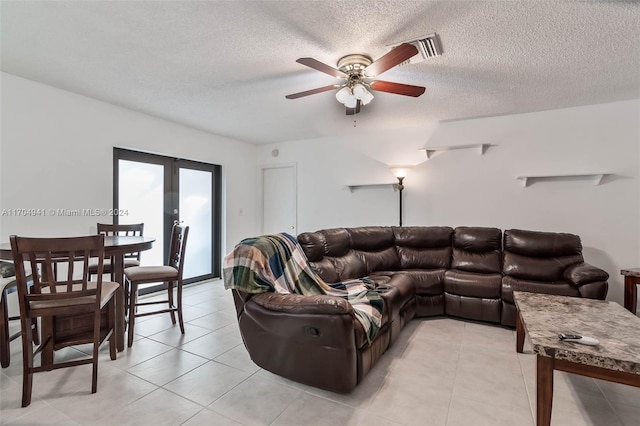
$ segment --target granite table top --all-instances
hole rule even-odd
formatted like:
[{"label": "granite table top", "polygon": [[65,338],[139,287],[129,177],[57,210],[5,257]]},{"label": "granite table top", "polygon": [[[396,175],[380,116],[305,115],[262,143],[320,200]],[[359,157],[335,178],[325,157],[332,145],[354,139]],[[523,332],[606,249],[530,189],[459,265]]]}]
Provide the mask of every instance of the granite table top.
[{"label": "granite table top", "polygon": [[621,275],[628,276],[636,277],[640,278],[640,268],[630,268],[626,269],[622,269],[621,271]]},{"label": "granite table top", "polygon": [[[536,354],[566,360],[572,362],[640,375],[640,318],[634,315],[615,302],[582,298],[541,294],[515,291],[514,300],[521,315],[523,325]],[[581,335],[595,338],[600,342],[598,346],[590,346],[561,341],[558,337],[560,333]]]}]

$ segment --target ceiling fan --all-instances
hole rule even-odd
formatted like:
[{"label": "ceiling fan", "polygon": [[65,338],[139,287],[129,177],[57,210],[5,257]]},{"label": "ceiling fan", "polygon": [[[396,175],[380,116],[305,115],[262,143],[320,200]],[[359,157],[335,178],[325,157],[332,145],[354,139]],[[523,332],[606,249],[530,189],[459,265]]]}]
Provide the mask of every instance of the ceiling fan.
[{"label": "ceiling fan", "polygon": [[353,115],[360,112],[360,107],[369,103],[374,97],[370,90],[379,91],[407,96],[420,97],[425,91],[424,87],[391,82],[373,79],[377,76],[406,61],[419,53],[418,49],[414,45],[404,42],[374,62],[369,56],[358,54],[346,55],[337,62],[337,69],[312,58],[300,58],[296,62],[332,76],[345,79],[343,82],[285,96],[289,100],[337,89],[336,98],[346,106],[346,115]]}]

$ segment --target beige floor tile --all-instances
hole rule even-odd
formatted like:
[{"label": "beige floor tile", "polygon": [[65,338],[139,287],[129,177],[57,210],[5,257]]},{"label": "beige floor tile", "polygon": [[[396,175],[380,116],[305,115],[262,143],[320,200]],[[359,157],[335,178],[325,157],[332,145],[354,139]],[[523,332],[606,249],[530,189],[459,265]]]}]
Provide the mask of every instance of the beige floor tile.
[{"label": "beige floor tile", "polygon": [[501,371],[501,364],[488,364],[484,366],[479,364],[476,369],[468,369],[464,371],[457,371],[455,381],[453,393],[455,398],[472,400],[509,409],[514,409],[526,411],[530,408],[529,400],[524,381],[521,375]]},{"label": "beige floor tile", "polygon": [[208,407],[216,412],[248,426],[257,425],[269,425],[291,404],[302,395],[302,391],[294,388],[276,383],[271,380],[254,375],[217,400]]},{"label": "beige floor tile", "polygon": [[44,401],[37,397],[32,397],[32,401],[30,405],[24,408],[21,406],[22,400],[22,382],[17,382],[2,374],[0,377],[0,424],[7,424],[19,418],[32,413],[48,405]]},{"label": "beige floor tile", "polygon": [[185,323],[189,322],[210,314],[217,311],[215,307],[208,307],[210,308],[185,305],[183,307],[183,319]]},{"label": "beige floor tile", "polygon": [[190,341],[210,333],[211,330],[200,327],[188,323],[184,323],[185,334],[181,333],[179,328],[173,328],[148,336],[148,338],[174,347],[179,347]]},{"label": "beige floor tile", "polygon": [[173,349],[173,347],[147,338],[140,338],[136,340],[131,348],[125,348],[122,352],[118,352],[116,360],[111,360],[108,352],[108,348],[103,348],[100,357],[100,362],[108,363],[109,366],[114,366],[123,370],[126,370],[133,366],[149,360]]},{"label": "beige floor tile", "polygon": [[348,424],[355,414],[354,408],[350,407],[309,394],[304,394],[284,410],[280,416],[271,424],[274,426],[297,426],[301,425],[310,426],[341,425]]},{"label": "beige floor tile", "polygon": [[[14,426],[72,426],[81,424],[75,421],[65,414],[48,405],[44,404],[35,409],[27,411],[24,415],[14,419],[7,424]],[[1,423],[5,425],[5,413],[3,410]]]},{"label": "beige floor tile", "polygon": [[442,367],[437,362],[431,365],[425,364],[414,365],[407,363],[398,363],[391,371],[389,377],[400,380],[417,381],[425,384],[430,388],[437,388],[447,392],[451,393],[454,387],[456,372],[455,368]]},{"label": "beige floor tile", "polygon": [[[17,384],[21,383],[22,382],[13,379],[2,372],[0,370],[0,392]],[[22,379],[19,376],[18,379]]]},{"label": "beige floor tile", "polygon": [[293,381],[275,374],[263,369],[258,369],[260,370],[256,372],[251,376],[258,379],[262,379],[266,380],[282,385],[303,391],[305,391],[313,387]]},{"label": "beige floor tile", "polygon": [[163,386],[173,380],[206,363],[208,359],[177,349],[173,349],[149,360],[131,367],[127,371],[132,374],[159,386]]},{"label": "beige floor tile", "polygon": [[640,406],[636,405],[632,405],[620,404],[612,403],[611,405],[613,410],[620,419],[625,426],[640,426]]},{"label": "beige floor tile", "polygon": [[[111,416],[113,411],[114,407],[123,407],[144,396],[156,390],[156,386],[131,374],[125,372],[117,368],[108,367],[99,369],[98,389],[95,394],[90,393],[90,388],[65,397],[49,398],[48,402],[55,408],[82,424],[91,424],[106,416]],[[90,383],[90,377],[87,377],[88,383]]]},{"label": "beige floor tile", "polygon": [[591,408],[588,412],[579,412],[571,410],[562,410],[564,409],[554,407],[552,411],[551,424],[553,425],[570,426],[621,426],[622,424],[618,417],[610,410],[600,411]]},{"label": "beige floor tile", "polygon": [[399,426],[402,424],[393,421],[389,419],[373,414],[369,410],[365,408],[356,409],[352,416],[344,426]]},{"label": "beige floor tile", "polygon": [[205,408],[186,422],[181,425],[184,426],[242,426],[242,424],[221,415],[211,410]]},{"label": "beige floor tile", "polygon": [[217,330],[229,325],[237,323],[235,309],[225,309],[227,310],[217,311],[199,318],[190,321],[190,325],[191,324],[204,328],[211,330]]},{"label": "beige floor tile", "polygon": [[256,372],[260,369],[251,359],[247,350],[243,344],[240,344],[235,347],[214,358],[214,361],[227,365],[252,374]]},{"label": "beige floor tile", "polygon": [[304,392],[317,396],[355,408],[367,406],[373,397],[379,390],[382,386],[385,380],[384,376],[376,374],[368,374],[358,386],[354,390],[347,394],[340,394],[312,387],[309,386]]},{"label": "beige floor tile", "polygon": [[201,405],[205,406],[210,404],[248,378],[250,374],[216,362],[210,361],[181,376],[165,385],[164,388]]},{"label": "beige floor tile", "polygon": [[601,380],[596,380],[596,384],[601,390],[607,399],[612,403],[629,405],[637,407],[640,407],[640,388]]},{"label": "beige floor tile", "polygon": [[463,344],[460,351],[460,355],[458,359],[458,365],[461,372],[474,372],[480,369],[484,369],[488,365],[493,365],[500,366],[500,370],[502,374],[515,375],[521,375],[522,371],[520,362],[514,348],[495,348],[491,351],[479,351]]},{"label": "beige floor tile", "polygon": [[219,330],[215,331],[193,340],[181,346],[182,349],[189,352],[209,359],[213,359],[243,343],[236,324],[232,324]]},{"label": "beige floor tile", "polygon": [[452,400],[446,425],[449,426],[467,426],[471,425],[478,426],[534,426],[534,421],[531,412],[511,409],[455,397]]},{"label": "beige floor tile", "polygon": [[142,336],[147,337],[165,330],[172,329],[180,333],[178,322],[174,325],[171,321],[169,314],[161,314],[159,315],[154,315],[146,317],[137,318],[134,327],[134,333]]},{"label": "beige floor tile", "polygon": [[203,408],[199,405],[161,388],[159,388],[151,393],[130,403],[129,405],[112,410],[111,415],[103,418],[93,424],[100,425],[138,426],[141,425],[179,425],[196,415]]},{"label": "beige floor tile", "polygon": [[400,424],[429,426],[436,425],[445,425],[448,412],[451,394],[440,389],[428,388],[426,384],[420,381],[399,380],[391,376],[386,378],[385,382],[377,394],[373,397],[368,409],[373,417],[379,417],[392,420]]}]

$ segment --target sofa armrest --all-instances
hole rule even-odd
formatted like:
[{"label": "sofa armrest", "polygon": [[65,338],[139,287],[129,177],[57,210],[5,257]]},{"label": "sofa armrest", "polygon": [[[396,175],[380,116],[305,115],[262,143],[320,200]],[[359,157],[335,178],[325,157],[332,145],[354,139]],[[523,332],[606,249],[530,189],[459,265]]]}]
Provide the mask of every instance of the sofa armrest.
[{"label": "sofa armrest", "polygon": [[609,274],[604,270],[583,262],[581,263],[573,264],[566,268],[564,272],[564,278],[568,281],[577,286],[580,287],[586,284],[597,282],[603,282],[609,279]]},{"label": "sofa armrest", "polygon": [[294,314],[353,314],[354,311],[352,305],[344,299],[336,297],[323,295],[307,296],[295,294],[282,294],[271,292],[257,294],[253,296],[252,300],[259,305],[269,310]]}]

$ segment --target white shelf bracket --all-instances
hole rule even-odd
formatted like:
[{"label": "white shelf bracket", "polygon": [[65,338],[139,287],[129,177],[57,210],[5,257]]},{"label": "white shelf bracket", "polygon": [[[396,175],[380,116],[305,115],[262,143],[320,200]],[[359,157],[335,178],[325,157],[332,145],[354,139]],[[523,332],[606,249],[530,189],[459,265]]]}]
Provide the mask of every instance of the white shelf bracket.
[{"label": "white shelf bracket", "polygon": [[398,190],[398,183],[378,183],[376,184],[352,184],[346,185],[350,192],[352,192],[356,189],[363,188],[377,188],[392,187],[393,190],[396,191]]},{"label": "white shelf bracket", "polygon": [[523,184],[523,187],[527,187],[531,185],[536,182],[569,179],[576,179],[589,178],[593,180],[594,185],[600,185],[603,179],[607,176],[612,175],[612,173],[586,173],[582,174],[569,174],[547,175],[533,175],[517,176],[516,179],[521,180]]},{"label": "white shelf bracket", "polygon": [[442,151],[446,151],[464,149],[479,149],[479,154],[482,155],[487,151],[488,147],[493,146],[488,143],[483,143],[481,144],[454,145],[449,146],[427,147],[423,148],[428,160],[432,157],[435,152]]}]

